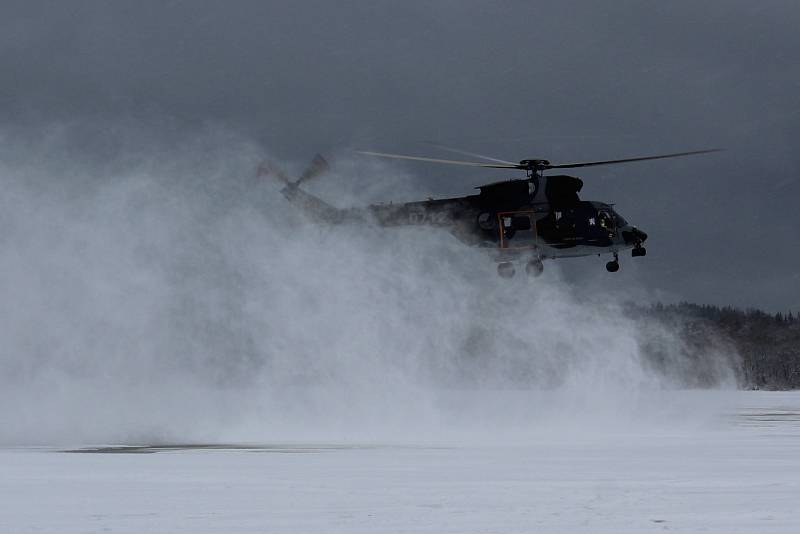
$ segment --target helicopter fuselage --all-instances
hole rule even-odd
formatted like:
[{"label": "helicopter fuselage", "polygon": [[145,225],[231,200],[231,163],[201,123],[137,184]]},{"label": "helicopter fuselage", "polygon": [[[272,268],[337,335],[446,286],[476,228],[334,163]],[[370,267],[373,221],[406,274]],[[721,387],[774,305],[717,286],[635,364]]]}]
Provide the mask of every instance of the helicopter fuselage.
[{"label": "helicopter fuselage", "polygon": [[617,256],[621,250],[633,249],[633,256],[645,255],[643,245],[648,235],[632,226],[607,203],[581,200],[577,195],[583,184],[579,178],[568,176],[534,176],[527,179],[498,182],[479,187],[481,193],[469,196],[393,204],[376,204],[361,208],[338,209],[292,184],[283,189],[284,196],[317,220],[328,224],[370,222],[386,227],[419,226],[442,228],[466,244],[487,249],[498,263],[506,264],[522,258],[538,266],[534,270],[540,272],[541,260],[611,253],[615,259],[606,266],[611,271],[618,269]]},{"label": "helicopter fuselage", "polygon": [[372,219],[382,226],[423,226],[438,227],[448,231],[464,243],[493,250],[498,261],[505,261],[524,256],[546,259],[586,256],[607,253],[615,253],[640,246],[648,238],[645,233],[631,225],[608,204],[596,201],[579,201],[557,206],[547,202],[530,202],[495,209],[486,205],[480,194],[466,197],[432,200],[393,205],[379,204],[368,207]]}]

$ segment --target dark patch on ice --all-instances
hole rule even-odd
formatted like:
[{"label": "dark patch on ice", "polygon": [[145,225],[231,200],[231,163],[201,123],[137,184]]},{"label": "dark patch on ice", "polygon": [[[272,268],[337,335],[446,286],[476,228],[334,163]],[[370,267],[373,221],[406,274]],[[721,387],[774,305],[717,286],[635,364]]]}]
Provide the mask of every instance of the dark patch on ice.
[{"label": "dark patch on ice", "polygon": [[348,450],[395,449],[450,449],[454,447],[437,445],[381,444],[353,444],[331,443],[274,443],[270,444],[248,443],[177,443],[173,444],[153,444],[89,446],[58,450],[58,452],[73,453],[116,454],[149,454],[161,452],[198,451],[238,451],[276,453],[317,453]]},{"label": "dark patch on ice", "polygon": [[800,421],[800,411],[789,410],[756,411],[754,410],[736,414],[736,423],[740,425],[749,426],[761,426],[768,427],[782,425],[797,425]]},{"label": "dark patch on ice", "polygon": [[372,449],[380,447],[376,445],[330,444],[298,444],[294,443],[272,444],[237,444],[215,443],[195,443],[193,444],[169,444],[147,445],[118,445],[95,447],[85,447],[63,450],[59,452],[76,453],[117,454],[150,454],[159,452],[205,450],[266,452],[279,453],[316,453],[340,450],[363,449]]}]

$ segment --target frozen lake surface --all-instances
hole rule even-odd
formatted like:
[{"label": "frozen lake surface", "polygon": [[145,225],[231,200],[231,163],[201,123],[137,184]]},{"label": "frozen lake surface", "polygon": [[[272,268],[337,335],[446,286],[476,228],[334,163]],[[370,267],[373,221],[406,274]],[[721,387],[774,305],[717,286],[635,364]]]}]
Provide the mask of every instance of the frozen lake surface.
[{"label": "frozen lake surface", "polygon": [[621,425],[606,429],[601,425],[552,426],[511,438],[498,431],[479,440],[451,440],[411,435],[399,444],[362,442],[267,443],[240,445],[85,446],[64,448],[7,448],[0,451],[0,533],[172,532],[451,532],[455,533],[560,532],[800,532],[800,393],[730,392],[702,419],[686,412],[687,423]]}]

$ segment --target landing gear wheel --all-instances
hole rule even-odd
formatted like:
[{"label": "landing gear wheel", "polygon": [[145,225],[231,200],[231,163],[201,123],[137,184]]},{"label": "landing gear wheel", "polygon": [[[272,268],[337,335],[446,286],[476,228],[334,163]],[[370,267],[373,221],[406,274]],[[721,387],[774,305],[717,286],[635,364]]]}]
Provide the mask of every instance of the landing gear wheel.
[{"label": "landing gear wheel", "polygon": [[500,262],[497,266],[498,275],[503,278],[509,279],[514,277],[516,271],[513,262]]},{"label": "landing gear wheel", "polygon": [[639,257],[646,256],[646,249],[642,246],[641,245],[632,249],[632,257]]},{"label": "landing gear wheel", "polygon": [[526,263],[525,268],[527,276],[536,277],[540,276],[543,272],[544,266],[541,260],[537,259],[532,259]]},{"label": "landing gear wheel", "polygon": [[606,268],[608,272],[616,272],[619,270],[620,266],[618,260],[618,256],[617,252],[613,252],[613,260],[608,262],[606,265]]}]

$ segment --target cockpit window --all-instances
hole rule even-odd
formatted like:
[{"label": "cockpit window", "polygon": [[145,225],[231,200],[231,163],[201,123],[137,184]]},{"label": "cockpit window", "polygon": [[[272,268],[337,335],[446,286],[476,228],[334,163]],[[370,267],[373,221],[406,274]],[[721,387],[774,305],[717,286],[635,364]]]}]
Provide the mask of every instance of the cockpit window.
[{"label": "cockpit window", "polygon": [[599,211],[597,217],[599,226],[607,230],[612,230],[613,226],[613,221],[609,213],[605,211]]},{"label": "cockpit window", "polygon": [[628,224],[626,220],[619,214],[617,212],[613,212],[616,222],[617,227],[621,227],[628,226]]}]

